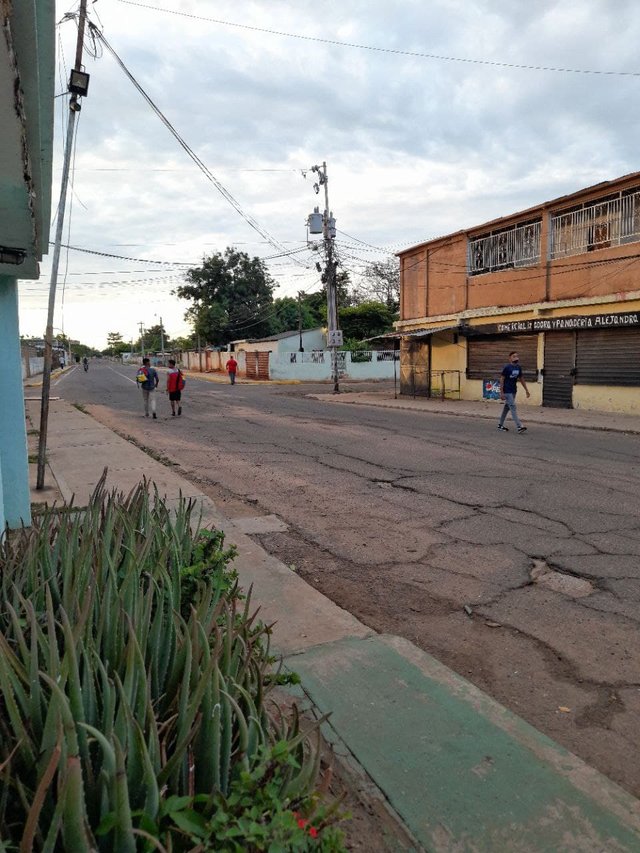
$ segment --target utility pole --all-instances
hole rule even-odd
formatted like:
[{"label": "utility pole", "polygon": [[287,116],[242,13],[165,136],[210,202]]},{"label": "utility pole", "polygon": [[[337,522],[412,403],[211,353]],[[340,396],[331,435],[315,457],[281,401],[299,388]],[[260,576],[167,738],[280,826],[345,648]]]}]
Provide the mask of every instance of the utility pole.
[{"label": "utility pole", "polygon": [[317,208],[309,217],[308,221],[310,234],[322,233],[323,237],[325,254],[325,270],[323,278],[326,287],[327,297],[327,320],[328,326],[327,343],[331,350],[332,379],[334,384],[334,393],[339,393],[338,347],[342,345],[343,341],[342,333],[338,328],[336,278],[336,263],[334,257],[334,241],[336,234],[336,223],[329,206],[328,179],[326,161],[320,166],[315,164],[310,171],[318,173],[318,183],[314,184],[314,188],[317,194],[321,186],[324,186],[325,204],[324,212],[321,217]]},{"label": "utility pole", "polygon": [[44,489],[52,361],[53,324],[58,272],[62,240],[70,164],[73,146],[76,117],[81,108],[79,97],[87,95],[89,75],[82,71],[82,59],[86,14],[87,0],[80,0],[75,63],[69,82],[70,97],[68,122],[63,164],[63,168],[50,282],[47,321],[46,325],[40,423],[36,489]]},{"label": "utility pole", "polygon": [[160,329],[161,347],[161,351],[163,362],[162,362],[164,366],[165,347],[164,340],[164,332],[162,318],[161,316],[159,317],[160,323]]},{"label": "utility pole", "polygon": [[144,330],[144,324],[141,320],[138,324],[139,326],[140,335],[140,339],[141,357],[144,358],[144,340],[143,336]]},{"label": "utility pole", "polygon": [[302,302],[301,304],[302,297],[302,293],[300,290],[298,293],[298,319],[299,341],[299,352],[304,352],[303,342],[302,335]]}]

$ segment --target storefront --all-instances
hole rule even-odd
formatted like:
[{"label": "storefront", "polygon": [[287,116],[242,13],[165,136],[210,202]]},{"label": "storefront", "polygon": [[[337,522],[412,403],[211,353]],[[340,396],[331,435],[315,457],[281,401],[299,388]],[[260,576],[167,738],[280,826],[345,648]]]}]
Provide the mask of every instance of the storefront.
[{"label": "storefront", "polygon": [[472,326],[464,326],[459,330],[467,339],[467,360],[466,379],[471,380],[488,380],[497,376],[511,351],[517,349],[527,382],[541,381],[543,406],[568,408],[577,407],[610,409],[621,411],[640,410],[640,311],[577,315],[540,317]]}]

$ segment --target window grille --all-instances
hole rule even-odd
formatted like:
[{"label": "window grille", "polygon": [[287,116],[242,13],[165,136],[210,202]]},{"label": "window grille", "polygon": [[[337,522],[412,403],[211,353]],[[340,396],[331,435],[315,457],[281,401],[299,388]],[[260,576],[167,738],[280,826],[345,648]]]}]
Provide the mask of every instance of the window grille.
[{"label": "window grille", "polygon": [[537,220],[497,232],[482,236],[469,241],[468,262],[468,271],[470,275],[476,275],[504,269],[526,267],[536,265],[540,259],[540,247],[541,221]]},{"label": "window grille", "polygon": [[640,241],[640,190],[635,189],[622,194],[553,216],[551,220],[552,258],[566,257],[613,246]]}]

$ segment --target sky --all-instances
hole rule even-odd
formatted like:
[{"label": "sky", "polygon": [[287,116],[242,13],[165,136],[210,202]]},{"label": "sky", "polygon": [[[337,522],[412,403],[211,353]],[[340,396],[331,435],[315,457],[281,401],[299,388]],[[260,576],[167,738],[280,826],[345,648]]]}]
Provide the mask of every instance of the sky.
[{"label": "sky", "polygon": [[[64,223],[60,261],[54,327],[75,339],[103,349],[109,331],[129,340],[139,337],[139,324],[149,327],[161,322],[171,338],[190,333],[184,315],[189,303],[173,295],[188,268],[230,245],[264,259],[277,285],[275,297],[317,291],[320,285],[315,263],[323,258],[307,242],[306,217],[325,197],[314,193],[312,166],[327,162],[329,202],[338,223],[337,252],[354,283],[371,261],[386,260],[398,250],[639,170],[640,6],[632,0],[397,0],[394,4],[372,0],[259,0],[89,0],[89,17],[148,96],[206,168],[205,176],[143,98],[107,48],[88,37],[83,62],[92,79],[79,116]],[[75,56],[76,23],[64,16],[79,9],[78,0],[56,0],[58,43],[52,217],[56,215],[68,110],[65,84]],[[40,337],[45,329],[52,254],[42,262],[40,280],[20,283],[21,334]]]}]

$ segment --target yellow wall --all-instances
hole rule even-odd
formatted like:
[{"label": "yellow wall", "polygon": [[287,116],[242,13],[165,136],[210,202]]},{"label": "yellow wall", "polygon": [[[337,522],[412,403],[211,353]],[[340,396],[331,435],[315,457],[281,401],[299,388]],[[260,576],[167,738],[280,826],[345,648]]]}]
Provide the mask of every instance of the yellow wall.
[{"label": "yellow wall", "polygon": [[[453,343],[453,334],[447,333],[432,336],[432,363],[431,370],[435,372],[454,370],[460,372],[460,399],[467,400],[483,400],[483,385],[482,380],[472,380],[466,378],[466,371],[467,357],[466,353],[467,341],[465,337],[459,336],[457,345]],[[528,400],[523,390],[519,387],[518,398],[519,404],[540,406],[542,402],[542,387],[540,383],[534,382],[527,383],[531,396]],[[543,346],[541,334],[538,343],[539,350]],[[542,363],[540,354],[538,364]]]},{"label": "yellow wall", "polygon": [[573,389],[573,408],[580,409],[631,414],[640,414],[640,388],[634,387],[619,387],[575,385]]}]

